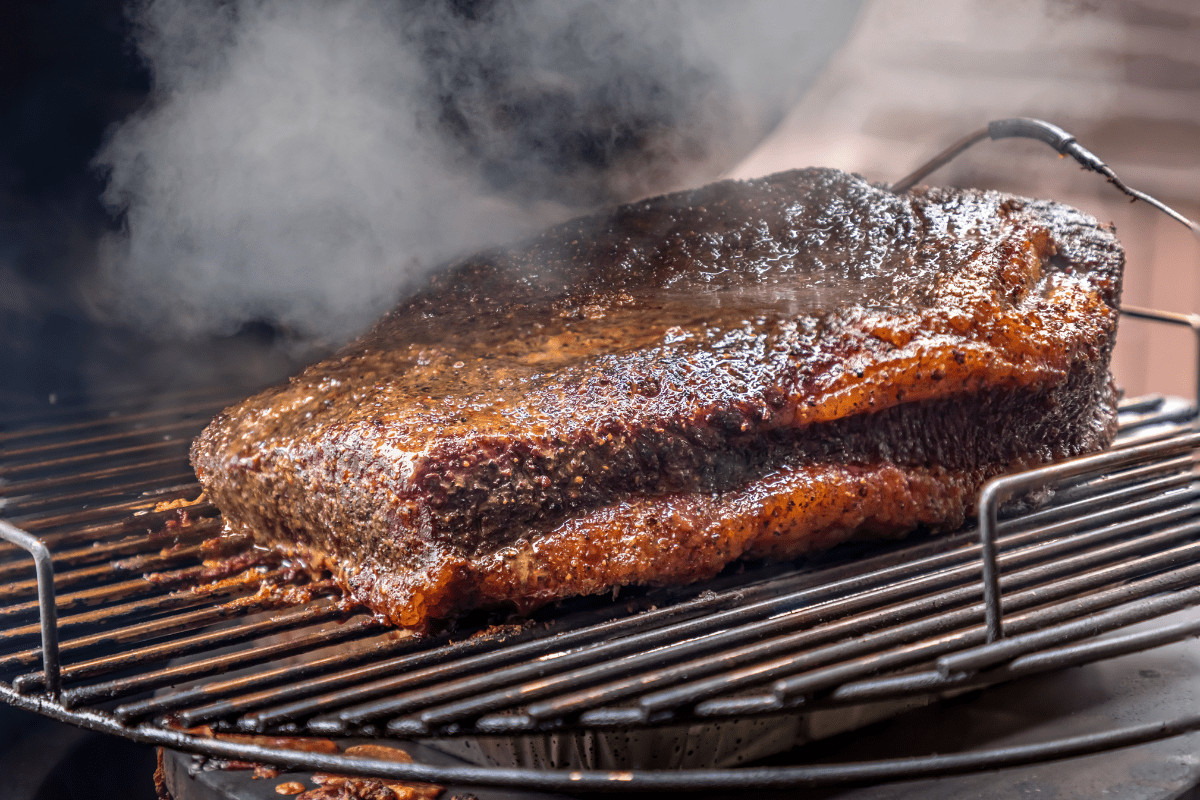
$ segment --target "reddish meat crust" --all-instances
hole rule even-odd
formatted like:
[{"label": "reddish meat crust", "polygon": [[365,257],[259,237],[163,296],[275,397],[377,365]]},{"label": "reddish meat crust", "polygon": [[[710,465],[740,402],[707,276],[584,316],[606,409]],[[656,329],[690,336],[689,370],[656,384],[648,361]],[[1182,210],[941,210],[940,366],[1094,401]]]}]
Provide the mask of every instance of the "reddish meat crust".
[{"label": "reddish meat crust", "polygon": [[788,558],[861,532],[896,536],[921,524],[943,529],[961,524],[982,481],[995,474],[1103,447],[1115,432],[1115,401],[1108,372],[1124,256],[1112,232],[1066,206],[984,192],[933,189],[897,196],[832,170],[805,170],[660,197],[555,227],[531,241],[454,264],[340,354],[221,414],[193,445],[192,464],[229,524],[332,572],[353,596],[398,624],[413,627],[476,606],[508,601],[526,609],[553,599],[632,583],[671,584],[706,578],[742,556]]}]

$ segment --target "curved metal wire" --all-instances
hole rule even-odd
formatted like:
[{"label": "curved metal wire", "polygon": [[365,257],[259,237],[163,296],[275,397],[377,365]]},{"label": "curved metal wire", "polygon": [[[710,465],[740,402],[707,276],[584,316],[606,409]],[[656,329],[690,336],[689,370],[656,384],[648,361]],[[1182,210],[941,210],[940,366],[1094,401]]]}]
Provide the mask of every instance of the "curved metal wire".
[{"label": "curved metal wire", "polygon": [[[848,763],[727,769],[675,770],[574,771],[466,766],[444,767],[355,758],[270,747],[245,741],[206,737],[154,723],[126,724],[106,713],[85,709],[73,710],[45,695],[22,694],[13,687],[0,684],[0,700],[85,728],[115,734],[144,743],[218,758],[257,761],[287,768],[355,773],[364,776],[439,783],[580,792],[635,790],[675,791],[773,789],[912,779],[1023,765],[1067,758],[1150,742],[1200,729],[1200,714],[1164,721],[1022,746],[946,755],[934,755]],[[1153,454],[1163,456],[1200,445],[1200,433],[1189,433],[1171,439],[1117,449],[1018,475],[1023,486],[1051,482],[1079,472],[1128,465]]]},{"label": "curved metal wire", "polygon": [[1075,138],[1064,130],[1046,121],[1030,118],[1013,118],[990,122],[987,127],[967,135],[891,186],[890,190],[896,194],[906,192],[927,176],[951,161],[967,149],[985,139],[1030,138],[1045,142],[1062,155],[1069,155],[1085,168],[1102,174],[1117,188],[1130,197],[1147,203],[1189,228],[1200,239],[1200,225],[1152,196],[1129,187],[1100,159],[1077,142]]},{"label": "curved metal wire", "polygon": [[463,766],[447,767],[330,755],[198,736],[145,724],[129,729],[95,712],[73,712],[23,696],[0,684],[0,697],[13,705],[92,730],[119,735],[147,744],[227,759],[258,762],[290,769],[332,772],[352,771],[360,776],[422,782],[571,792],[745,790],[797,788],[934,777],[1018,766],[1076,757],[1156,741],[1200,730],[1200,714],[1191,714],[1169,721],[1137,725],[1034,744],[963,753],[832,764],[726,769],[684,770],[573,771]]},{"label": "curved metal wire", "polygon": [[[1200,729],[1200,714],[1030,745],[948,755],[935,755],[864,762],[800,766],[669,771],[564,771],[475,767],[437,767],[421,764],[405,764],[274,748],[246,742],[207,738],[156,723],[128,724],[105,712],[69,709],[54,695],[24,693],[0,683],[0,700],[76,725],[154,745],[221,758],[258,761],[293,768],[345,772],[404,780],[579,792],[634,790],[684,791],[783,788],[899,780],[961,773],[1062,759],[1159,740]],[[1028,482],[1043,483],[1084,471],[1125,465],[1149,454],[1167,455],[1200,445],[1200,433],[1191,433],[1169,440],[1141,443],[1028,472]],[[45,637],[46,611],[54,612],[52,566],[42,541],[28,537],[44,551],[45,575],[39,568],[38,579]],[[1130,638],[1135,645],[1153,646],[1159,639],[1192,634],[1192,627]],[[51,616],[43,656],[51,658],[56,673],[58,658],[52,658],[57,631]],[[1126,310],[1127,314],[1188,325],[1192,318],[1169,319],[1143,309]],[[0,532],[27,534],[3,522]],[[51,689],[56,682],[47,665],[45,682]],[[1010,646],[1018,656],[1024,654],[1019,641]],[[981,664],[994,664],[995,658],[985,658]],[[993,599],[999,609],[998,587]],[[1111,649],[1111,641],[1098,644]],[[978,658],[985,647],[970,656]],[[37,547],[25,547],[36,555]]]}]

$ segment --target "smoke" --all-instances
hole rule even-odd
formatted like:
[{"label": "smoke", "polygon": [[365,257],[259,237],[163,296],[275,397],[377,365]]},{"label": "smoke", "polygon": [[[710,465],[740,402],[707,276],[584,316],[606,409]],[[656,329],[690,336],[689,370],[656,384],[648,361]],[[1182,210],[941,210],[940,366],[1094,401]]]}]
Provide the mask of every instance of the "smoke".
[{"label": "smoke", "polygon": [[137,49],[152,73],[151,100],[113,131],[94,162],[108,179],[103,201],[120,222],[120,231],[101,242],[101,269],[89,292],[98,312],[134,320],[145,330],[192,336],[231,333],[248,321],[267,321],[300,337],[339,341],[359,332],[432,268],[458,254],[519,236],[590,207],[708,179],[730,164],[777,120],[848,30],[858,4],[830,0],[722,5],[630,2],[484,1],[378,3],[361,0],[159,0],[138,4],[132,12]]}]

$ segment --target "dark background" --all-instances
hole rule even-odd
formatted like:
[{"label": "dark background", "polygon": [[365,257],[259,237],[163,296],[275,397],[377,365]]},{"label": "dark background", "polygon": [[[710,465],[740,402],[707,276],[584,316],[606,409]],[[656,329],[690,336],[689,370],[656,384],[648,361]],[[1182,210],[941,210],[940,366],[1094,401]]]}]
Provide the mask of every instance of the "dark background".
[{"label": "dark background", "polygon": [[54,392],[64,396],[81,391],[78,361],[86,339],[98,336],[114,349],[137,346],[137,337],[117,329],[96,331],[75,291],[76,280],[95,263],[95,243],[102,232],[119,224],[100,204],[103,177],[89,166],[108,129],[143,103],[151,86],[149,75],[128,41],[129,25],[120,0],[59,0],[50,2],[9,2],[0,4],[0,283],[0,367],[3,377],[0,401],[27,402],[30,396],[43,398]]}]

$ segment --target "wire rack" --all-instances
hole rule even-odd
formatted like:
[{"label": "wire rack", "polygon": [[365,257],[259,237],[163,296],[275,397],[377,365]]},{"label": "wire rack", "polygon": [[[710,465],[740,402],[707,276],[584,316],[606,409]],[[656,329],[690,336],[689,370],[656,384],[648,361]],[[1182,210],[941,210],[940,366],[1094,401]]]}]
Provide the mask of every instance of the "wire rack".
[{"label": "wire rack", "polygon": [[[584,771],[447,767],[366,760],[286,748],[276,741],[227,734],[415,738],[617,730],[738,720],[962,691],[1037,672],[1146,649],[1200,634],[1200,623],[1188,621],[1127,633],[1121,629],[1200,604],[1200,489],[1194,480],[1200,433],[1193,432],[1194,403],[1153,396],[1121,403],[1119,443],[1110,451],[995,480],[981,494],[979,528],[887,546],[851,545],[795,564],[739,566],[704,585],[571,601],[518,621],[478,617],[453,630],[422,638],[395,631],[342,599],[334,583],[313,578],[247,542],[219,538],[219,511],[202,501],[185,457],[191,438],[234,396],[198,391],[145,401],[131,398],[59,409],[44,419],[7,417],[0,432],[0,576],[0,693],[7,702],[89,728],[210,756],[401,779],[570,791],[776,787],[893,779],[1019,764],[1122,746],[1200,729],[1200,718],[1192,717],[1017,748],[869,763],[703,770]],[[1132,315],[1200,330],[1200,318],[1126,309]],[[1036,508],[1022,499],[1040,491]]]}]

